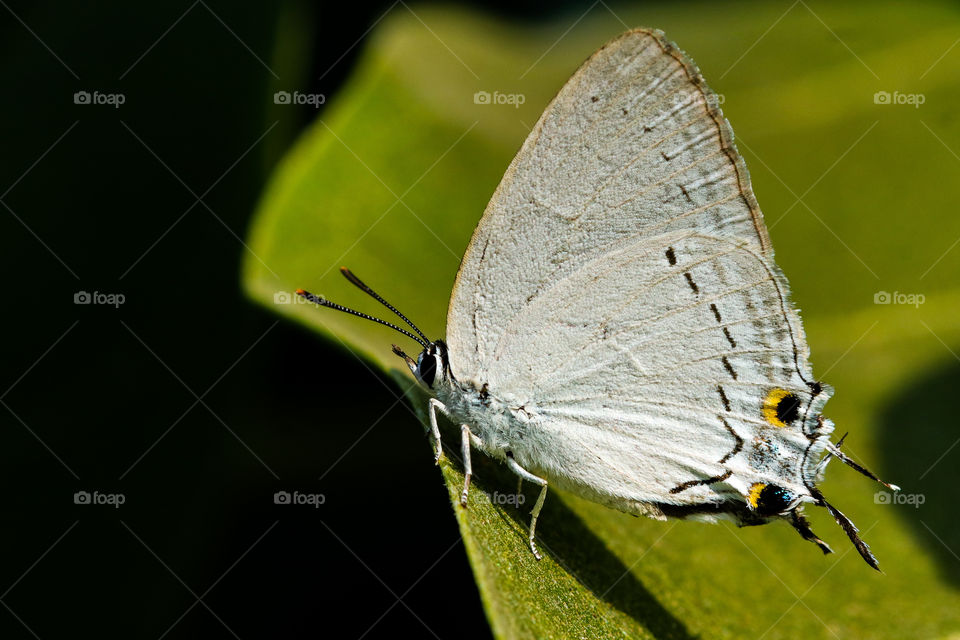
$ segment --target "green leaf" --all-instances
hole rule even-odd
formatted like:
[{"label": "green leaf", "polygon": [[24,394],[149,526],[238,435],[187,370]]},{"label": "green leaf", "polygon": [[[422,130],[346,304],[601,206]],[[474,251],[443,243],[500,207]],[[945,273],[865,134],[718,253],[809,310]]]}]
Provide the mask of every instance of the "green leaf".
[{"label": "green leaf", "polygon": [[[386,328],[274,296],[301,287],[368,310],[371,301],[345,283],[336,270],[343,263],[410,315],[431,337],[442,337],[448,296],[461,256],[489,196],[541,110],[583,59],[630,24],[660,27],[698,62],[734,126],[782,265],[802,308],[817,373],[838,390],[826,412],[849,437],[844,448],[925,504],[884,505],[878,487],[835,461],[822,488],[828,497],[857,522],[887,573],[868,570],[823,510],[810,513],[815,530],[839,552],[825,558],[786,526],[773,525],[740,530],[726,524],[666,523],[631,517],[551,490],[537,531],[545,559],[535,562],[526,545],[528,512],[536,493],[528,486],[523,507],[494,504],[494,495],[515,492],[515,478],[478,453],[469,509],[458,506],[462,475],[456,461],[457,433],[443,424],[447,457],[440,464],[491,624],[497,636],[542,638],[945,637],[960,633],[960,533],[953,520],[956,470],[954,395],[960,378],[960,295],[956,280],[960,250],[949,250],[960,233],[960,217],[955,216],[960,121],[955,118],[960,52],[949,53],[957,32],[957,14],[950,5],[844,4],[747,5],[723,2],[611,10],[600,4],[565,35],[577,16],[550,25],[520,26],[461,11],[398,6],[376,29],[352,78],[279,166],[260,204],[249,238],[243,281],[249,296],[276,312],[302,323],[389,373],[423,417],[425,400],[388,346],[399,336]],[[878,91],[924,94],[923,107],[875,104],[873,94]],[[924,294],[922,306],[873,304],[878,291]],[[520,106],[474,104],[477,90],[525,96]]]}]

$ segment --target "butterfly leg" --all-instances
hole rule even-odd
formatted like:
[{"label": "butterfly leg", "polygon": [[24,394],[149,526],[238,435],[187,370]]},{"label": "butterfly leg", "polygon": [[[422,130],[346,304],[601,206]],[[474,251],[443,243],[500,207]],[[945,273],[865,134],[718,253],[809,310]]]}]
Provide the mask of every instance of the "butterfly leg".
[{"label": "butterfly leg", "polygon": [[546,480],[535,475],[524,469],[516,462],[512,456],[508,454],[506,461],[509,468],[522,479],[540,485],[541,489],[538,498],[533,508],[529,533],[529,545],[536,559],[540,560],[542,557],[535,544],[535,530],[537,519],[544,503],[548,485]]},{"label": "butterfly leg", "polygon": [[467,506],[468,495],[470,483],[472,476],[471,451],[471,441],[475,439],[480,442],[471,432],[468,425],[464,424],[461,427],[461,442],[464,472],[464,484],[460,502],[463,507]]},{"label": "butterfly leg", "polygon": [[440,434],[437,422],[436,414],[437,408],[442,412],[446,413],[446,408],[444,404],[434,398],[430,398],[428,405],[428,413],[432,437],[434,441],[435,454],[434,459],[435,464],[437,464],[442,454],[442,448]]}]

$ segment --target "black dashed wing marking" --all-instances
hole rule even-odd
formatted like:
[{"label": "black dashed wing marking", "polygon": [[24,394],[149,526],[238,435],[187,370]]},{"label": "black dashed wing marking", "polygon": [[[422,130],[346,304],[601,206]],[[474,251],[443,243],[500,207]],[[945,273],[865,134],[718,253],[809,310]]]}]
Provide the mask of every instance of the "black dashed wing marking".
[{"label": "black dashed wing marking", "polygon": [[718,483],[728,479],[733,473],[732,471],[728,470],[723,473],[709,478],[690,480],[682,483],[669,490],[671,494],[676,494],[693,487],[698,486],[706,486]]},{"label": "black dashed wing marking", "polygon": [[743,449],[744,441],[742,437],[736,433],[727,421],[723,416],[718,416],[718,417],[727,431],[734,437],[735,443],[734,448],[722,457],[717,463],[722,465],[739,453]]}]

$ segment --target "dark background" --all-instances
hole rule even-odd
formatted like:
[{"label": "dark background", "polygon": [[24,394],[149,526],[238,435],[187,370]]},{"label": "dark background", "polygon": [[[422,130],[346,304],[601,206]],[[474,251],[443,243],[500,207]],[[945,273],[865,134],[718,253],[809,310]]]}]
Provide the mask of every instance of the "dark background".
[{"label": "dark background", "polygon": [[[297,134],[318,112],[308,107],[270,111],[276,88],[335,95],[362,50],[364,34],[393,3],[318,4],[302,2],[51,3],[4,0],[0,8],[4,113],[0,121],[0,240],[4,274],[0,454],[4,481],[0,565],[0,638],[113,637],[381,637],[408,633],[416,637],[490,637],[440,473],[432,466],[417,423],[390,383],[338,349],[256,307],[241,295],[238,273],[246,228],[267,175]],[[320,509],[273,504],[275,491],[322,493],[327,501]],[[73,104],[77,91],[124,94],[120,108]],[[523,20],[547,18],[529,6],[503,1],[486,8]],[[81,291],[124,295],[121,306],[74,304]],[[75,504],[75,492],[123,495],[123,506]],[[384,484],[403,486],[404,501],[382,499]],[[321,405],[318,398],[339,398],[337,406]]]}]

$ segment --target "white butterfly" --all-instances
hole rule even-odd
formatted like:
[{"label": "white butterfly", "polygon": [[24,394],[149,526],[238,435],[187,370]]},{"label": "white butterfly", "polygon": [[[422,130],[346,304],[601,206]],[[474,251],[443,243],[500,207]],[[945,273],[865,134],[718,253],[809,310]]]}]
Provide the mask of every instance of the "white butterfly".
[{"label": "white butterfly", "polygon": [[622,511],[656,518],[731,519],[743,526],[784,519],[826,553],[831,549],[811,531],[800,510],[806,502],[827,508],[871,567],[878,563],[850,520],[826,501],[815,485],[832,455],[874,479],[828,440],[834,426],[820,414],[833,390],[813,378],[800,318],[789,300],[787,281],[774,262],[771,243],[730,128],[694,63],[658,31],[637,29],[612,40],[587,60],[550,103],[506,172],[472,237],[454,286],[447,319],[447,342],[428,339],[414,324],[344,268],[349,280],[399,315],[416,333],[299,291],[313,302],[392,326],[424,347],[416,361],[394,346],[420,382],[432,392],[429,415],[437,460],[442,455],[437,410],[461,426],[465,479],[461,504],[466,505],[473,447],[504,462],[520,478],[541,486],[529,526],[529,544],[539,559],[533,535],[548,485]]}]

